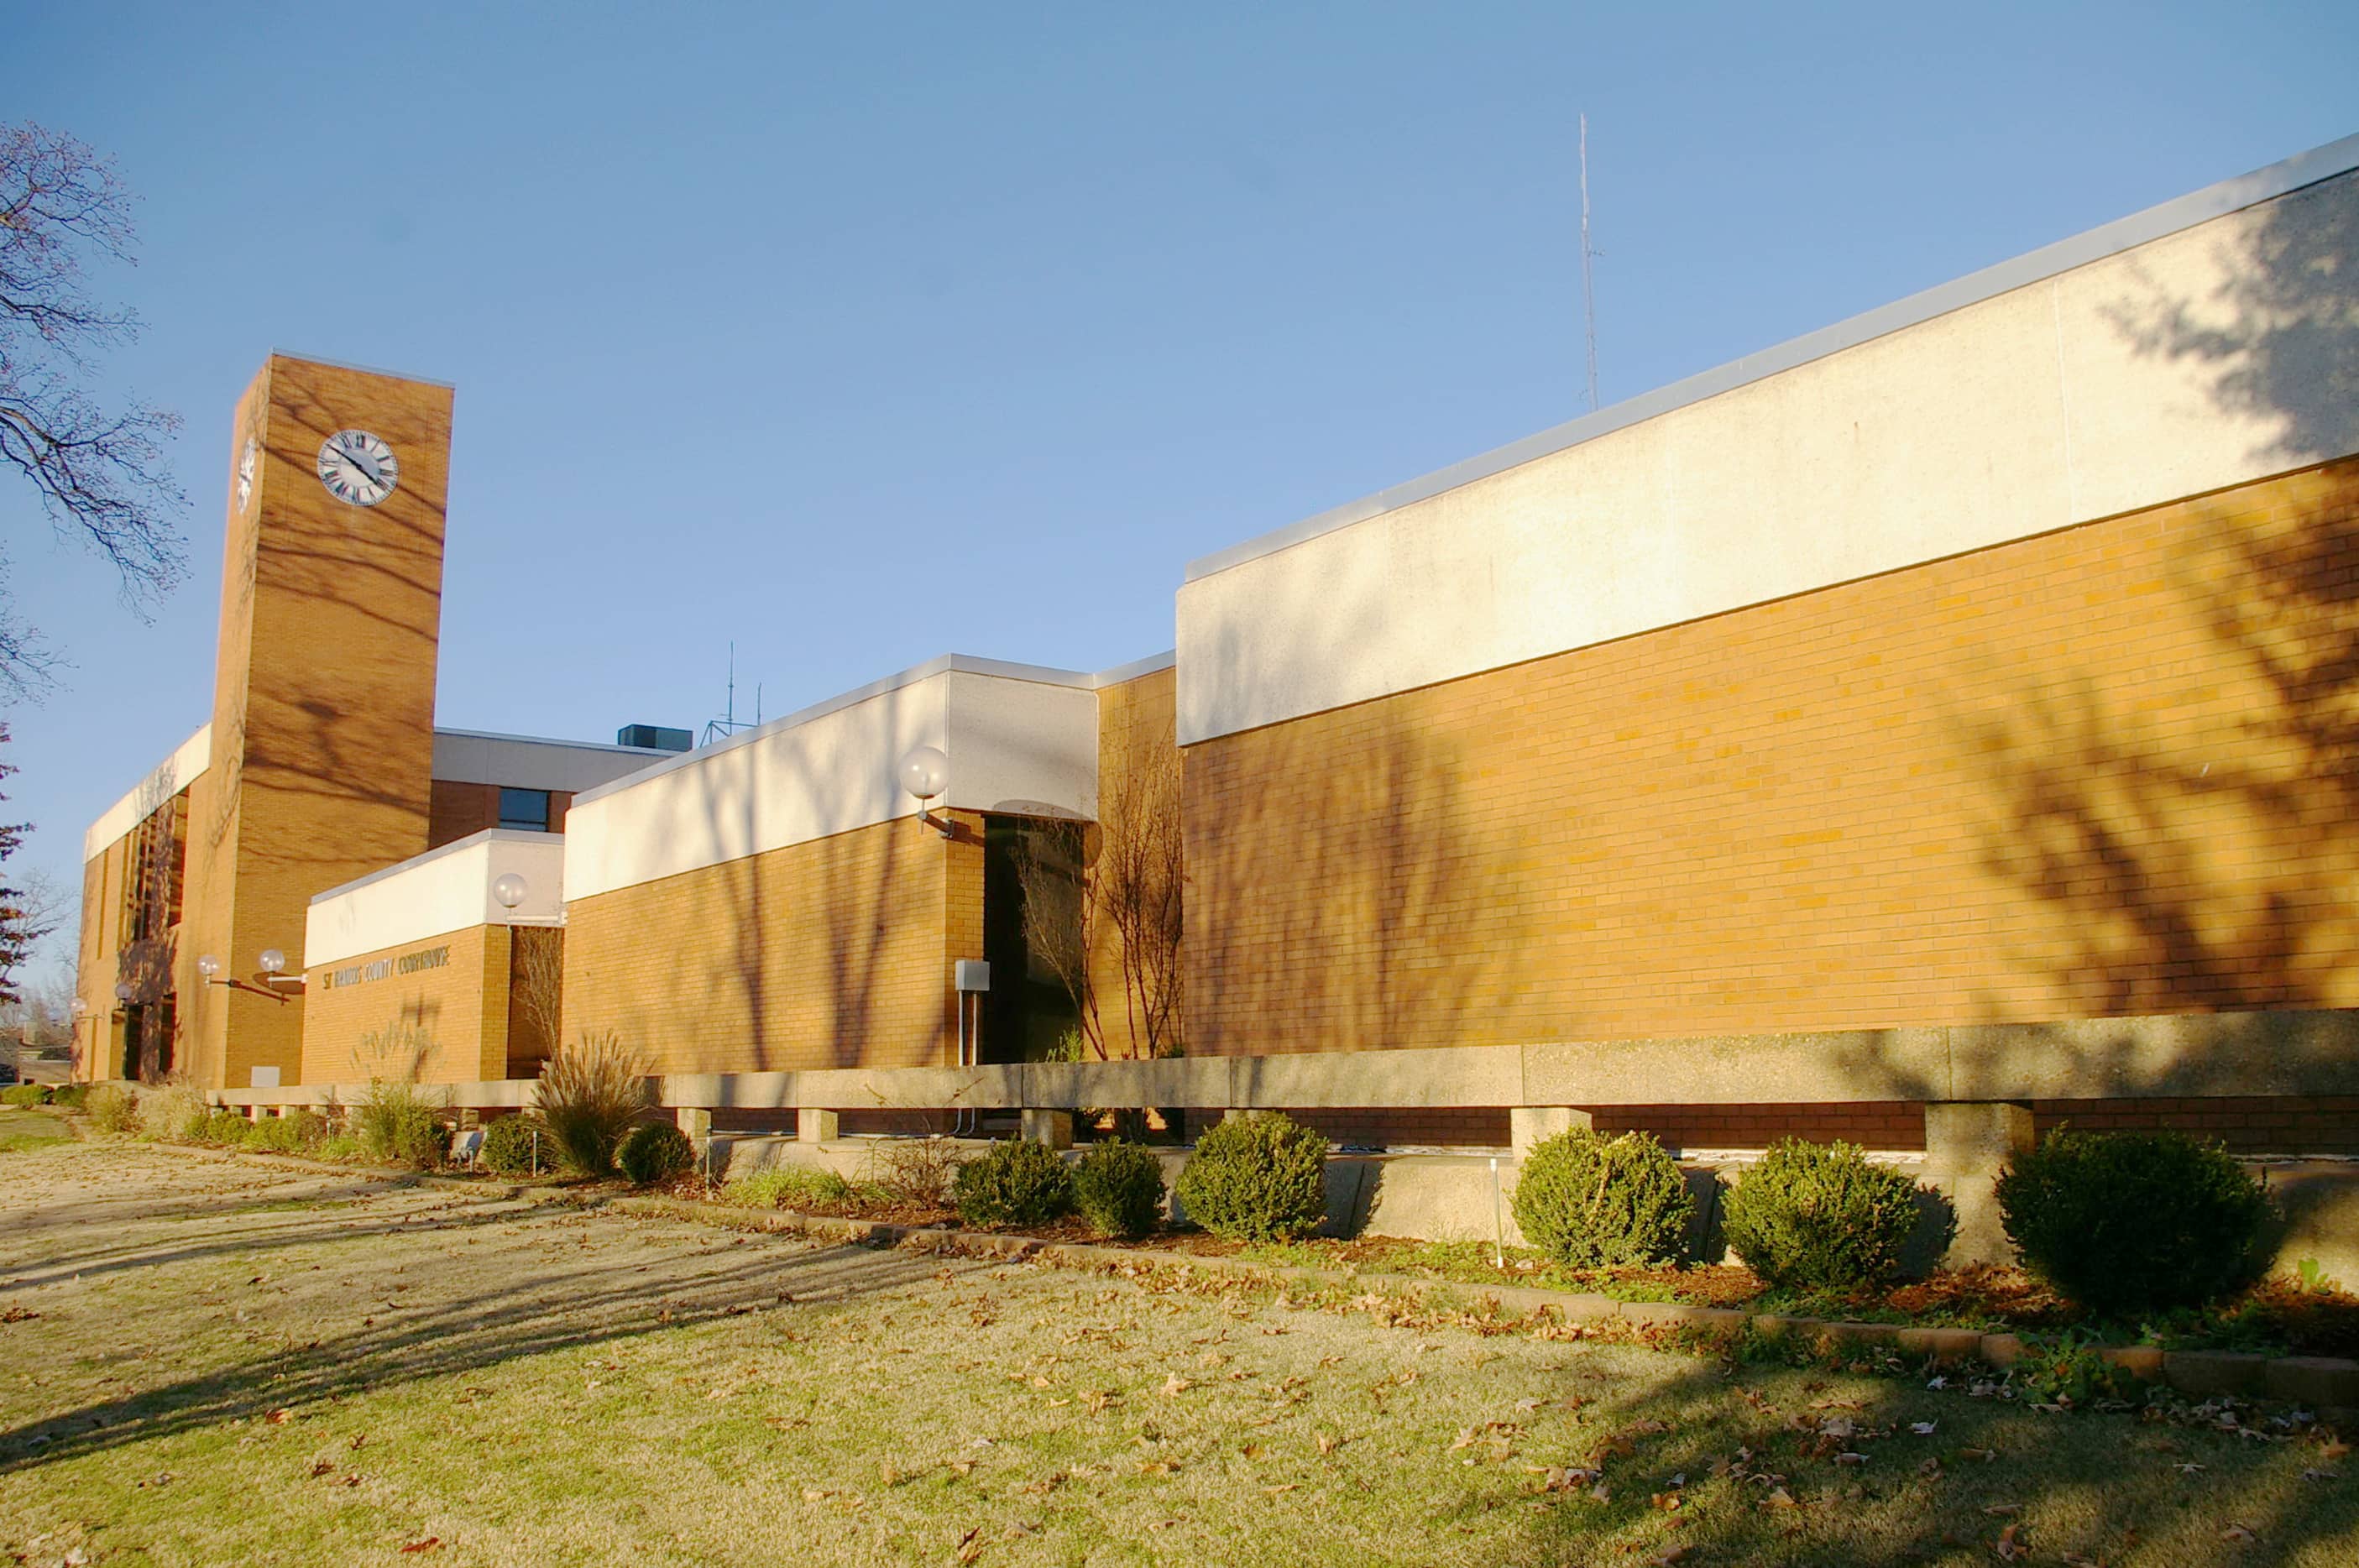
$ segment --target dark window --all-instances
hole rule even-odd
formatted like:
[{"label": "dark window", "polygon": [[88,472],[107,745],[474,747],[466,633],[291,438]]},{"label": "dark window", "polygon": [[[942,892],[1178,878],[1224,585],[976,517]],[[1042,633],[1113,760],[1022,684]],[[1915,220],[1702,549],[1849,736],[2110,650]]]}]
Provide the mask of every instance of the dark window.
[{"label": "dark window", "polygon": [[[1058,954],[1034,949],[1035,938],[1058,945],[1070,962],[1080,953],[1081,918],[1078,892],[1082,847],[1082,824],[994,815],[985,818],[984,857],[984,957],[992,964],[992,989],[983,996],[979,1062],[1002,1063],[1055,1058],[1062,1037],[1078,1027],[1078,1009],[1059,972]],[[1027,903],[1034,892],[1055,901],[1037,920],[1027,920]],[[1027,861],[1036,868],[1028,889],[1025,870]]]},{"label": "dark window", "polygon": [[499,827],[548,832],[550,799],[549,791],[507,788],[499,790]]}]

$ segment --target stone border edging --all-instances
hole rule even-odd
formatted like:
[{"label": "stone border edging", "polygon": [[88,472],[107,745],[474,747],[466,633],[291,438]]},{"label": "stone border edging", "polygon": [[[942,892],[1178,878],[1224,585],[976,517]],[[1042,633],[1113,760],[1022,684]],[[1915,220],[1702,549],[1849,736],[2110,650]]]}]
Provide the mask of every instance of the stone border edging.
[{"label": "stone border edging", "polygon": [[[1462,1292],[1525,1312],[1553,1312],[1569,1323],[1619,1319],[1637,1324],[1731,1330],[1749,1324],[1767,1334],[1929,1357],[1942,1367],[1977,1359],[2004,1372],[2020,1362],[2029,1347],[2019,1334],[1821,1319],[1672,1302],[1626,1301],[1593,1293],[1260,1263],[1249,1259],[810,1214],[790,1210],[743,1210],[663,1196],[578,1192],[524,1181],[349,1166],[291,1156],[150,1142],[183,1154],[495,1195],[512,1201],[614,1208],[619,1212],[708,1225],[725,1219],[735,1228],[812,1235],[851,1243],[970,1254],[1090,1269],[1117,1265],[1188,1269],[1256,1279],[1364,1288],[1414,1299],[1442,1292]],[[2359,1359],[2134,1346],[2091,1346],[2095,1355],[2136,1377],[2201,1398],[2264,1399],[2293,1403],[2339,1424],[2359,1424]]]}]

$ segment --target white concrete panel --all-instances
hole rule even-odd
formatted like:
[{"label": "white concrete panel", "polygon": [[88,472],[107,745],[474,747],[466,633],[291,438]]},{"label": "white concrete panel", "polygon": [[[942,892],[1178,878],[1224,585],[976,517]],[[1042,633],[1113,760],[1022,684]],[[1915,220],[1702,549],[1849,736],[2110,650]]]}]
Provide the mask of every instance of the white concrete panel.
[{"label": "white concrete panel", "polygon": [[[315,897],[309,906],[302,967],[311,968],[483,924],[552,924],[561,918],[564,896],[564,838],[559,835],[495,828],[462,839]],[[503,907],[492,894],[493,883],[511,871],[525,880],[526,896],[514,910]]]},{"label": "white concrete panel", "polygon": [[85,832],[84,862],[102,854],[203,772],[210,765],[211,723],[199,729],[138,784],[103,813]]},{"label": "white concrete panel", "polygon": [[1742,361],[1696,399],[1440,487],[1404,486],[1401,503],[1201,562],[1178,598],[1180,738],[1184,745],[1917,564],[2359,452],[2359,316],[2348,278],[2359,241],[2359,174],[2345,173],[2241,207],[2190,197],[2210,217],[1984,298],[1949,299],[1937,312],[1755,377]]},{"label": "white concrete panel", "polygon": [[1096,752],[1098,698],[1092,689],[1024,682],[953,670],[943,675],[951,765],[947,803],[955,808],[1028,815],[1065,815],[1093,819],[1096,809]]},{"label": "white concrete panel", "polygon": [[2057,279],[2055,316],[2073,464],[2074,510],[2078,517],[2107,517],[2174,496],[2199,494],[2359,451],[2359,174],[2305,189]]},{"label": "white concrete panel", "polygon": [[658,750],[438,728],[434,735],[433,779],[524,789],[575,792],[596,789],[680,754]]},{"label": "white concrete panel", "polygon": [[906,816],[919,811],[893,777],[899,759],[917,745],[937,746],[951,758],[945,805],[960,809],[1085,815],[1093,813],[1097,703],[1091,676],[1040,670],[950,657],[667,762],[618,784],[577,798],[569,813],[565,841],[567,894],[581,898]]}]

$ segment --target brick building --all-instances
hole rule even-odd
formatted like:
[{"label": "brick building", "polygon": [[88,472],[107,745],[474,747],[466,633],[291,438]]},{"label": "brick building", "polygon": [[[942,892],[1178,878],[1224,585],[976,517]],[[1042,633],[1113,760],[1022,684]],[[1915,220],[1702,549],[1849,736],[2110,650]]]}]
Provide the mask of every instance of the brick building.
[{"label": "brick building", "polygon": [[[2359,137],[2154,209],[1192,563],[1177,595],[1177,655],[1094,675],[949,657],[684,756],[593,749],[539,778],[554,860],[527,874],[538,914],[484,898],[520,848],[501,794],[546,747],[430,729],[447,391],[276,359],[239,414],[263,443],[258,516],[233,506],[215,738],[178,758],[92,830],[92,911],[139,910],[157,859],[188,855],[188,921],[85,923],[82,996],[114,1030],[93,1072],[155,1067],[156,1007],[176,999],[174,1055],[213,1085],[360,1071],[353,1041],[376,1015],[441,1018],[439,1077],[516,1075],[549,1044],[513,996],[526,947],[562,955],[562,1032],[614,1031],[671,1075],[740,1075],[1038,1059],[1075,1024],[1017,870],[1148,779],[1170,775],[1185,847],[1184,1040],[1190,1060],[1386,1051],[1824,1036],[1821,1067],[1782,1097],[1673,1073],[1587,1108],[1685,1145],[1752,1144],[1788,1130],[1921,1143],[1921,1110],[1995,1060],[2065,1062],[1997,1094],[2047,1119],[2208,1126],[2249,1149],[2357,1150],[2359,797]],[[1379,1142],[1506,1143],[1509,1101],[1424,1087],[1393,1104],[1306,1109],[1340,1137]],[[355,424],[401,451],[403,488],[365,515],[311,472],[320,441]],[[218,952],[242,982],[259,946],[299,947],[305,1003],[195,985],[193,955]],[[1115,934],[1095,929],[1086,954],[1111,1054],[1136,1052],[1142,1029]],[[2191,1018],[2270,1022],[2142,1068]],[[940,792],[914,799],[895,770],[919,746],[948,759]],[[271,651],[324,638],[352,653],[332,671]],[[2288,1077],[2251,1040],[2320,1039]],[[962,990],[960,961],[990,961],[990,990]],[[1939,1030],[1942,1082],[1912,1065]],[[442,951],[406,991],[404,956]]]}]

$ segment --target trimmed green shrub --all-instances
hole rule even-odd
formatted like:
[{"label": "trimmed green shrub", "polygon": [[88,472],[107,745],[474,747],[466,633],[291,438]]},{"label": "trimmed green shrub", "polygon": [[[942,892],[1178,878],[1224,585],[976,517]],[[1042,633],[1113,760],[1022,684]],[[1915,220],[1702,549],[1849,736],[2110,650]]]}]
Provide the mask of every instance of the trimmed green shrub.
[{"label": "trimmed green shrub", "polygon": [[781,1166],[766,1169],[729,1182],[723,1191],[723,1201],[734,1205],[768,1209],[795,1208],[821,1203],[842,1203],[853,1196],[853,1185],[838,1173],[819,1168],[801,1166]]},{"label": "trimmed green shrub", "polygon": [[953,1203],[962,1223],[974,1225],[1039,1225],[1071,1212],[1074,1199],[1072,1177],[1062,1160],[1042,1143],[1023,1138],[995,1143],[982,1156],[959,1165],[952,1185]]},{"label": "trimmed green shrub", "polygon": [[539,1116],[564,1166],[579,1174],[598,1179],[612,1174],[615,1149],[648,1102],[645,1066],[639,1055],[611,1032],[582,1035],[573,1044],[560,1048],[543,1067],[537,1099]]},{"label": "trimmed green shrub", "polygon": [[440,1105],[416,1085],[405,1081],[373,1081],[351,1113],[351,1128],[362,1152],[369,1159],[429,1170],[441,1163],[449,1149],[449,1137],[439,1117]]},{"label": "trimmed green shrub", "polygon": [[49,1103],[55,1107],[71,1110],[83,1109],[92,1086],[85,1084],[68,1084],[56,1086],[50,1090]]},{"label": "trimmed green shrub", "polygon": [[288,1154],[309,1153],[329,1134],[325,1118],[307,1108],[299,1108],[282,1116],[259,1117],[250,1124],[245,1138],[246,1148],[258,1151]]},{"label": "trimmed green shrub", "polygon": [[49,1104],[50,1092],[47,1086],[28,1083],[16,1085],[0,1091],[0,1105],[20,1109],[35,1108]]},{"label": "trimmed green shrub", "polygon": [[1217,1236],[1239,1241],[1272,1241],[1294,1238],[1313,1232],[1325,1219],[1324,1187],[1327,1141],[1320,1133],[1277,1112],[1224,1121],[1203,1132],[1179,1179],[1175,1192],[1188,1218]]},{"label": "trimmed green shrub", "polygon": [[234,1149],[243,1147],[249,1141],[253,1125],[242,1113],[227,1108],[218,1108],[212,1111],[195,1128],[195,1139],[200,1142]]},{"label": "trimmed green shrub", "polygon": [[1527,1241],[1560,1265],[1574,1268],[1615,1267],[1675,1259],[1680,1255],[1695,1205],[1676,1161],[1650,1134],[1634,1132],[1610,1137],[1576,1127],[1537,1143],[1520,1166],[1512,1210]]},{"label": "trimmed green shrub", "polygon": [[672,1180],[688,1173],[696,1161],[693,1143],[675,1124],[669,1122],[647,1122],[633,1127],[616,1147],[615,1161],[624,1175],[634,1183],[644,1186]]},{"label": "trimmed green shrub", "polygon": [[1914,1181],[1897,1171],[1870,1163],[1859,1147],[1840,1141],[1822,1144],[1789,1138],[1775,1145],[1761,1162],[1747,1171],[1723,1204],[1724,1238],[1755,1273],[1777,1287],[1803,1290],[1851,1290],[1888,1282],[1901,1272],[1905,1247],[1923,1219]]},{"label": "trimmed green shrub", "polygon": [[141,1122],[136,1097],[124,1086],[109,1083],[92,1085],[83,1103],[83,1108],[97,1130],[117,1134],[129,1134],[139,1129]]},{"label": "trimmed green shrub", "polygon": [[498,1175],[532,1177],[549,1174],[558,1163],[558,1148],[538,1118],[527,1116],[505,1116],[486,1123],[477,1159],[484,1168]]},{"label": "trimmed green shrub", "polygon": [[2264,1185],[2223,1149],[2172,1131],[2094,1133],[2058,1129],[2036,1149],[2017,1156],[1996,1183],[1995,1195],[2006,1229],[2029,1271],[2093,1312],[2110,1315],[2203,1304],[2250,1283],[2266,1270],[2279,1233],[2278,1216]]},{"label": "trimmed green shrub", "polygon": [[1099,1236],[1127,1238],[1140,1236],[1153,1230],[1160,1214],[1166,1187],[1159,1160],[1149,1150],[1136,1143],[1116,1140],[1093,1145],[1071,1172],[1075,1206]]},{"label": "trimmed green shrub", "polygon": [[173,1083],[144,1092],[138,1098],[139,1130],[151,1138],[177,1141],[193,1141],[201,1136],[211,1109],[199,1091],[186,1083]]}]

